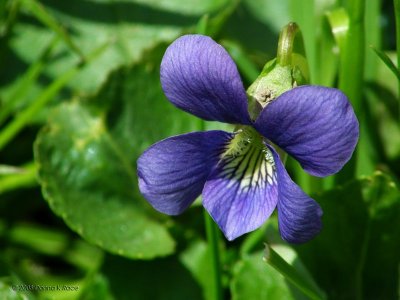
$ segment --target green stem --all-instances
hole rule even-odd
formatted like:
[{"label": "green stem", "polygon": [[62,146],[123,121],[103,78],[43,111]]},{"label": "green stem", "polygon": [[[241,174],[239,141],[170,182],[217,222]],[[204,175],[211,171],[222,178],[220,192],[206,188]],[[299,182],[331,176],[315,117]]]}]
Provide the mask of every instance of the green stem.
[{"label": "green stem", "polygon": [[[364,78],[364,62],[365,44],[364,21],[364,16],[365,4],[364,0],[350,0],[347,9],[349,17],[349,27],[348,32],[343,49],[341,49],[340,58],[339,87],[348,97],[352,104],[356,114],[359,118],[361,113]],[[336,177],[336,183],[343,183],[353,178],[356,172],[356,167],[357,151],[349,163],[345,167]]]},{"label": "green stem", "polygon": [[309,282],[304,279],[300,274],[277,253],[267,244],[265,246],[265,251],[264,260],[275,269],[300,290],[311,299],[316,300],[325,299],[326,297]]},{"label": "green stem", "polygon": [[223,294],[221,276],[221,267],[219,251],[219,230],[217,226],[206,210],[204,210],[205,227],[208,243],[209,251],[211,258],[210,262],[212,267],[210,276],[212,277],[212,299],[217,300],[223,300]]},{"label": "green stem", "polygon": [[6,192],[24,187],[29,187],[37,185],[36,174],[37,169],[36,165],[32,162],[22,167],[20,172],[13,174],[6,175],[0,176],[0,195]]},{"label": "green stem", "polygon": [[292,56],[294,44],[294,41],[296,34],[299,30],[299,29],[296,23],[291,22],[283,28],[280,34],[278,43],[277,58],[277,63],[281,65],[282,66],[290,66],[292,62]]}]

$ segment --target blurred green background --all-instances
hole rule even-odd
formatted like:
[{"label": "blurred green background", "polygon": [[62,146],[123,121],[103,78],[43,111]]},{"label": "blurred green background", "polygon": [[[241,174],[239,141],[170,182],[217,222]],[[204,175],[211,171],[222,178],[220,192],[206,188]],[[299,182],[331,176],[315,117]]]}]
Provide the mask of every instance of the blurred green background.
[{"label": "blurred green background", "polygon": [[[400,299],[400,190],[400,130],[399,71],[394,65],[400,52],[397,19],[399,15],[397,1],[381,0],[244,0],[240,1],[224,0],[69,0],[0,0],[0,299],[215,299],[210,280],[210,248],[205,236],[202,207],[196,204],[181,216],[171,218],[157,213],[140,195],[137,184],[136,159],[149,145],[169,136],[203,129],[233,129],[228,125],[204,122],[173,107],[163,95],[159,80],[159,66],[166,47],[178,36],[189,33],[203,33],[211,36],[226,48],[237,64],[246,88],[253,82],[266,62],[275,57],[279,32],[290,21],[297,22],[303,34],[310,73],[310,83],[340,88],[349,96],[360,122],[361,138],[352,160],[338,175],[323,179],[313,178],[305,173],[295,161],[288,159],[287,167],[294,180],[324,208],[324,228],[318,237],[305,245],[294,247],[284,243],[278,235],[275,215],[260,229],[230,243],[221,238],[222,281],[225,299],[308,299],[305,295],[261,258],[265,240],[300,273],[302,277],[329,299]],[[74,291],[57,290],[62,286],[78,288]]]}]

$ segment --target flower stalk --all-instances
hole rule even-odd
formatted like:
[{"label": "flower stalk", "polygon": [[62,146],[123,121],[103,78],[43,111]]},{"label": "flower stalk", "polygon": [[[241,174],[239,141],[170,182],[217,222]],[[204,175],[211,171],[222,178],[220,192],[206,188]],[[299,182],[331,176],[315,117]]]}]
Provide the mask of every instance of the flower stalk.
[{"label": "flower stalk", "polygon": [[206,233],[208,244],[208,249],[210,257],[211,271],[211,280],[212,300],[222,300],[223,296],[221,266],[219,248],[219,230],[217,226],[206,210],[204,210],[204,217]]},{"label": "flower stalk", "polygon": [[296,23],[292,22],[283,28],[280,34],[278,43],[277,56],[277,64],[283,67],[290,67],[293,84],[295,86],[309,83],[309,71],[308,64],[306,58],[305,49],[302,34],[300,29]]},{"label": "flower stalk", "polygon": [[296,23],[292,22],[290,23],[284,27],[280,34],[278,43],[277,60],[278,64],[282,66],[290,66],[292,63],[292,55],[294,43],[295,35],[299,32],[299,28]]}]

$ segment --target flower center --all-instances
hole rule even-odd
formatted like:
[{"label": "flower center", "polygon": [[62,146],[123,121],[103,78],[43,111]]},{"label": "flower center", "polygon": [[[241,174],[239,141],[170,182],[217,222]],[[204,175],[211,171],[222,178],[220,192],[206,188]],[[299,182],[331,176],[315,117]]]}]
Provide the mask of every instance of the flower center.
[{"label": "flower center", "polygon": [[223,176],[228,178],[235,182],[239,181],[241,189],[249,189],[256,186],[260,186],[267,183],[272,184],[276,181],[275,163],[271,151],[266,147],[260,134],[250,126],[242,126],[227,146],[221,157],[220,163],[223,170],[222,172]]}]

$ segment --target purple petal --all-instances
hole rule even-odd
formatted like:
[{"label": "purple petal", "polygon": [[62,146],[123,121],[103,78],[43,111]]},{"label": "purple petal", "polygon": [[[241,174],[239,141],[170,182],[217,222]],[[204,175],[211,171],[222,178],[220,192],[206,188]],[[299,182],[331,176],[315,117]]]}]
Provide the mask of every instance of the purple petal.
[{"label": "purple petal", "polygon": [[226,145],[234,135],[223,131],[209,131],[207,132],[200,132],[190,133],[169,138],[161,141],[155,144],[145,151],[138,160],[137,163],[139,182],[139,189],[143,195],[155,209],[163,213],[171,215],[179,214],[187,208],[200,194],[204,186],[206,180],[212,168],[218,163],[219,155],[224,149]]},{"label": "purple petal", "polygon": [[264,146],[260,147],[249,144],[243,147],[240,154],[225,155],[221,160],[217,167],[213,171],[208,178],[203,191],[203,205],[207,210],[223,232],[228,240],[232,240],[246,233],[254,230],[261,226],[268,218],[276,207],[277,199],[277,183],[274,162],[271,154]]},{"label": "purple petal", "polygon": [[269,147],[273,153],[273,156],[275,161],[278,179],[278,220],[281,237],[287,242],[297,244],[307,242],[320,232],[322,227],[321,218],[323,213],[321,208],[318,203],[304,193],[301,188],[292,181],[275,150]]},{"label": "purple petal", "polygon": [[304,169],[309,173],[316,176],[326,176],[338,172],[351,157],[357,143],[359,134],[359,124],[352,108],[346,96],[340,91],[336,89],[316,86],[301,86],[284,93],[271,103],[262,111],[255,123],[257,130],[299,161]]},{"label": "purple petal", "polygon": [[161,64],[161,81],[162,87],[166,96],[176,106],[188,112],[206,120],[213,120],[232,123],[250,124],[250,118],[247,109],[247,97],[239,74],[235,64],[225,49],[214,41],[209,37],[200,35],[185,35],[174,41],[167,49]]}]

